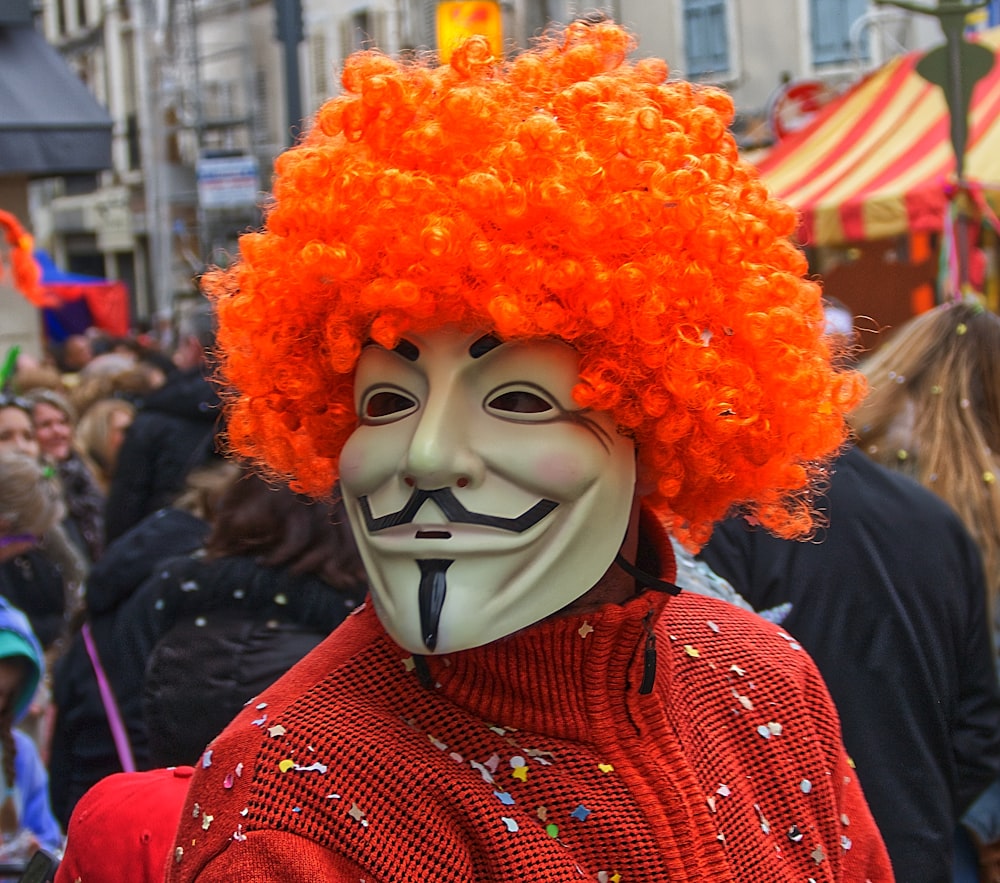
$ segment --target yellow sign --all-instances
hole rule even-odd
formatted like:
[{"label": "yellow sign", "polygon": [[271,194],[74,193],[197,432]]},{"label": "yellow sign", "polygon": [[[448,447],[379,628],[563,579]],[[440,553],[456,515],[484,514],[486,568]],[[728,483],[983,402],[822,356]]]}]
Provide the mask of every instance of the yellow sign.
[{"label": "yellow sign", "polygon": [[448,62],[455,47],[465,38],[472,35],[481,35],[487,38],[495,55],[501,56],[503,49],[502,24],[501,12],[499,4],[490,0],[458,0],[458,2],[439,2],[437,6],[437,41],[439,58],[443,64]]}]

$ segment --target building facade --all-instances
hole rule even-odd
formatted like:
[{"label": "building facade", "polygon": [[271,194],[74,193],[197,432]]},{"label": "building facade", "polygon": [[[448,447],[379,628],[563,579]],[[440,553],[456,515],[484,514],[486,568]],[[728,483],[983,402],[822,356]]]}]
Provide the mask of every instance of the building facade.
[{"label": "building facade", "polygon": [[[241,0],[42,0],[43,31],[113,117],[113,168],[97,175],[36,180],[29,191],[35,237],[68,269],[124,279],[132,291],[134,316],[144,319],[172,309],[177,298],[193,292],[193,279],[206,264],[227,261],[240,231],[258,225],[275,155],[292,142],[320,102],[338,90],[337,72],[347,53],[371,45],[390,53],[436,48],[438,2],[431,0],[303,0]],[[773,121],[792,127],[802,122],[803,107],[787,97],[797,91],[825,99],[892,55],[942,41],[936,20],[859,0],[615,0],[602,4],[560,0],[501,0],[500,9],[505,45],[523,45],[550,22],[563,22],[597,8],[630,27],[640,38],[640,54],[664,56],[677,76],[722,85],[733,93],[739,113],[733,130],[746,148],[761,146],[773,138]]]}]

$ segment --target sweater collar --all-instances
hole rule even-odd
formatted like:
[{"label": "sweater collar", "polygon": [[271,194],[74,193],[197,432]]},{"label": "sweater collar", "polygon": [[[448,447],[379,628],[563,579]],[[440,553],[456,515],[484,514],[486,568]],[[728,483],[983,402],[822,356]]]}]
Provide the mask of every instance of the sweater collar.
[{"label": "sweater collar", "polygon": [[[588,613],[556,615],[506,637],[477,648],[446,655],[425,658],[431,689],[493,726],[540,732],[567,739],[593,738],[599,728],[620,726],[620,715],[608,710],[615,697],[638,693],[643,680],[649,673],[654,628],[670,598],[665,592],[645,590],[621,604],[609,604]],[[668,534],[654,515],[645,511],[641,522],[642,548],[655,551],[659,566],[654,572],[669,583],[675,576],[675,562]],[[660,653],[659,666],[668,667],[669,654]]]}]

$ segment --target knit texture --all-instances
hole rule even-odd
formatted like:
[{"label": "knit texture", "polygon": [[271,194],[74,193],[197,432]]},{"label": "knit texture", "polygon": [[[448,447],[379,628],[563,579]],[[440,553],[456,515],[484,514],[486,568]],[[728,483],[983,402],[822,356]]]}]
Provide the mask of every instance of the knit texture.
[{"label": "knit texture", "polygon": [[[646,593],[621,606],[608,606],[593,614],[549,620],[488,646],[428,660],[434,686],[422,686],[414,661],[387,637],[370,607],[361,611],[243,713],[207,750],[190,792],[169,874],[170,881],[360,880],[375,881],[684,881],[892,881],[888,858],[840,743],[837,716],[811,660],[787,634],[751,615],[709,598]],[[655,634],[657,669],[653,693],[639,693],[651,629]]]}]

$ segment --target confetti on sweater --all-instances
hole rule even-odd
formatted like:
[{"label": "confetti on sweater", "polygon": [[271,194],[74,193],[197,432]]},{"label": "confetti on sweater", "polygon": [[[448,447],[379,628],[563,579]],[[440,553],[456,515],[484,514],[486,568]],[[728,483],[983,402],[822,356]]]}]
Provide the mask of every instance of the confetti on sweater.
[{"label": "confetti on sweater", "polygon": [[591,811],[581,804],[576,807],[570,814],[570,816],[580,821],[586,821],[591,813]]},{"label": "confetti on sweater", "polygon": [[356,821],[360,823],[363,827],[367,827],[369,823],[365,816],[364,811],[360,809],[357,803],[352,803],[350,810],[348,811],[348,815]]},{"label": "confetti on sweater", "polygon": [[317,762],[314,763],[309,765],[300,765],[296,764],[291,768],[295,771],[302,772],[317,772],[324,775],[328,769],[327,765]]},{"label": "confetti on sweater", "polygon": [[286,734],[286,730],[283,726],[279,724],[275,724],[268,728],[268,734],[273,738],[281,736]]},{"label": "confetti on sweater", "polygon": [[512,818],[508,817],[502,817],[502,820],[506,827],[507,831],[513,833],[519,831],[519,826],[516,820]]},{"label": "confetti on sweater", "polygon": [[581,638],[587,638],[594,630],[592,626],[588,622],[584,622],[579,629],[578,632]]},{"label": "confetti on sweater", "polygon": [[685,644],[684,649],[687,655],[693,658],[700,658],[700,651],[691,644]]}]

